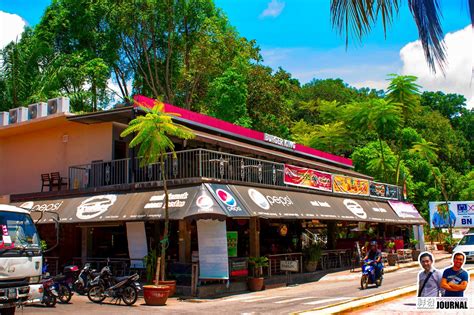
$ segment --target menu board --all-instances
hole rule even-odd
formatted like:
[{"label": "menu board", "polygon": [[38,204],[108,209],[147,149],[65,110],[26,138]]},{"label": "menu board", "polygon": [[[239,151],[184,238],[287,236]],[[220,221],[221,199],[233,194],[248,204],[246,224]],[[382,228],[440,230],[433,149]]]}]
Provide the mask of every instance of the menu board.
[{"label": "menu board", "polygon": [[229,279],[228,254],[228,248],[226,228],[226,221],[210,220],[198,220],[197,223],[198,241],[199,247],[199,266],[200,270],[199,279]]}]

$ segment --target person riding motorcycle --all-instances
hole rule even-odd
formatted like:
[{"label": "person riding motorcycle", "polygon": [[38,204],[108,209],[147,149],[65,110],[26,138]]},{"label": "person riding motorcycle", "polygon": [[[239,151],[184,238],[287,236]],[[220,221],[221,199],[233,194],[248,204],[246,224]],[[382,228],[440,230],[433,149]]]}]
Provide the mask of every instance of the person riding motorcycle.
[{"label": "person riding motorcycle", "polygon": [[367,253],[364,259],[365,260],[370,259],[368,260],[372,260],[375,267],[375,275],[376,279],[380,277],[380,272],[382,269],[382,257],[381,252],[377,247],[377,242],[373,240],[370,244],[370,249]]}]

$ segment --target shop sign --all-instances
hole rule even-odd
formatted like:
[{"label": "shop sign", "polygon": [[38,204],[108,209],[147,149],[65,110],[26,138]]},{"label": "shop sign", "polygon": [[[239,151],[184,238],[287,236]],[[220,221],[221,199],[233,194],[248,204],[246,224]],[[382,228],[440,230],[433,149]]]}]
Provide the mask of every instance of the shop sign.
[{"label": "shop sign", "polygon": [[237,252],[238,236],[238,232],[236,231],[228,231],[227,234],[228,257],[237,257]]},{"label": "shop sign", "polygon": [[384,198],[398,199],[398,187],[393,185],[384,184],[382,183],[370,182],[370,195],[372,196]]},{"label": "shop sign", "polygon": [[333,183],[333,191],[338,193],[342,193],[360,195],[369,195],[369,182],[368,180],[351,177],[340,175],[332,175]]},{"label": "shop sign", "polygon": [[210,209],[213,205],[214,204],[211,198],[208,196],[204,194],[203,194],[197,198],[196,201],[196,205],[197,205],[199,209],[198,211],[209,211]]},{"label": "shop sign", "polygon": [[224,185],[214,184],[206,184],[206,186],[221,206],[225,210],[229,216],[237,217],[239,216],[244,217],[248,217],[249,215],[243,207],[241,203],[234,195],[231,191],[228,186]]},{"label": "shop sign", "polygon": [[[168,207],[171,208],[180,208],[184,207],[188,198],[188,192],[184,192],[184,193],[177,194],[169,193],[168,196]],[[145,206],[143,207],[146,209],[160,209],[164,208],[164,205],[165,195],[163,192],[163,194],[151,196],[149,200]]]},{"label": "shop sign", "polygon": [[61,206],[64,202],[65,201],[61,200],[56,202],[51,202],[36,204],[32,201],[26,202],[20,205],[19,207],[21,208],[28,209],[32,211],[42,211],[40,212],[49,211],[58,211]]},{"label": "shop sign", "polygon": [[95,196],[88,198],[81,202],[81,203],[77,208],[76,215],[79,219],[86,220],[97,217],[105,213],[117,200],[117,196],[112,194],[107,195],[101,195]]},{"label": "shop sign", "polygon": [[360,218],[365,219],[367,218],[367,214],[364,210],[362,206],[356,201],[351,199],[345,199],[344,198],[343,203],[346,207],[349,210],[355,215]]},{"label": "shop sign", "polygon": [[332,191],[332,181],[331,174],[318,171],[306,168],[303,168],[285,164],[284,169],[284,183],[290,185],[320,190],[328,191]]},{"label": "shop sign", "polygon": [[280,270],[283,271],[287,271],[298,272],[299,270],[299,261],[297,260],[281,260],[280,263]]},{"label": "shop sign", "polygon": [[249,196],[256,205],[265,210],[268,210],[271,206],[275,204],[284,206],[285,207],[289,207],[295,204],[293,202],[291,199],[288,195],[284,196],[268,195],[265,196],[261,193],[255,189],[248,189],[248,194]]},{"label": "shop sign", "polygon": [[275,144],[279,146],[286,147],[286,148],[295,149],[296,145],[296,143],[292,141],[284,139],[281,138],[276,136],[265,133],[264,136],[264,141],[267,142]]}]

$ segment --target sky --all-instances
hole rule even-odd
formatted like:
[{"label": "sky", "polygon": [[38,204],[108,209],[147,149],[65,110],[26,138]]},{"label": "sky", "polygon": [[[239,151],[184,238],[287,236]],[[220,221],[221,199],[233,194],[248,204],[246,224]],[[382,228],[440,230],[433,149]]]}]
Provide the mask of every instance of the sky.
[{"label": "sky", "polygon": [[[263,63],[275,69],[280,67],[289,72],[303,84],[309,82],[313,79],[340,78],[352,86],[384,89],[387,85],[387,75],[392,73],[416,75],[419,79],[418,83],[426,90],[463,94],[468,100],[468,107],[474,107],[474,84],[472,70],[474,66],[474,32],[469,25],[467,0],[440,0],[443,17],[442,23],[448,55],[448,64],[445,77],[439,71],[434,75],[427,67],[419,41],[416,27],[405,1],[397,17],[385,36],[381,24],[377,25],[362,42],[352,39],[346,48],[345,38],[333,29],[330,20],[330,0],[215,0],[216,6],[222,9],[241,36],[256,40],[261,49]],[[0,47],[17,38],[25,25],[33,26],[38,23],[50,0],[0,0]]]}]

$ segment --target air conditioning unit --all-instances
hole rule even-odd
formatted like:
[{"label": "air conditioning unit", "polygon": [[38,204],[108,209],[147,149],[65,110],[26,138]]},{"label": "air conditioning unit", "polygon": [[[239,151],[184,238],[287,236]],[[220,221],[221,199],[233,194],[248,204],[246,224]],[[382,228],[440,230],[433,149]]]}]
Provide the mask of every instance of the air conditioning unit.
[{"label": "air conditioning unit", "polygon": [[41,102],[39,103],[28,105],[28,119],[33,119],[42,117],[47,116],[47,111],[48,107],[47,103]]},{"label": "air conditioning unit", "polygon": [[48,100],[47,105],[47,114],[49,115],[59,113],[68,113],[69,111],[69,98],[65,97],[59,97],[61,98],[57,98]]},{"label": "air conditioning unit", "polygon": [[3,126],[5,126],[9,124],[9,112],[0,112],[0,127]]},{"label": "air conditioning unit", "polygon": [[19,108],[10,109],[9,112],[9,124],[13,124],[23,122],[28,120],[28,109],[25,107],[17,107]]}]

